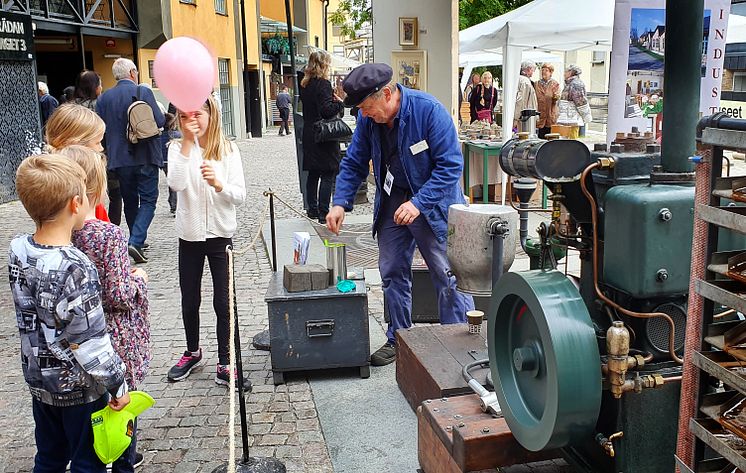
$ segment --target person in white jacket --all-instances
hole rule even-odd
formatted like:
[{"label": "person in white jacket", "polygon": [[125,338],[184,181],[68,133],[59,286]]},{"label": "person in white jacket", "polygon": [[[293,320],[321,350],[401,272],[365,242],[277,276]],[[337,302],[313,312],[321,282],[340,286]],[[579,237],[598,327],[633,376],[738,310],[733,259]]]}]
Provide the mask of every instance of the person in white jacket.
[{"label": "person in white jacket", "polygon": [[[213,305],[217,318],[218,358],[215,382],[224,385],[229,383],[229,323],[228,264],[225,249],[230,245],[237,226],[236,207],[245,201],[246,190],[241,157],[237,146],[224,137],[220,120],[220,112],[214,97],[209,97],[200,110],[191,113],[179,111],[179,124],[184,137],[168,146],[168,185],[178,194],[176,214],[176,233],[179,240],[178,268],[182,302],[182,317],[186,335],[187,349],[179,360],[168,372],[169,381],[178,381],[186,378],[194,367],[201,363],[203,355],[199,342],[199,311],[201,300],[201,282],[205,257],[209,263],[213,285]],[[251,384],[245,376],[243,390],[251,390]]]}]

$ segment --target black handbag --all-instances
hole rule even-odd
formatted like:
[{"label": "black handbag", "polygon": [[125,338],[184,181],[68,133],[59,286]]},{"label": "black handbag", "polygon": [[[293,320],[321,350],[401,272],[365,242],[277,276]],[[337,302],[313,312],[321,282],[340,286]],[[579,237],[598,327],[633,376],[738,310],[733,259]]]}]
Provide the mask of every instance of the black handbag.
[{"label": "black handbag", "polygon": [[349,138],[352,134],[352,129],[340,118],[336,117],[331,119],[321,119],[313,123],[314,139],[315,143],[318,143],[343,140]]}]

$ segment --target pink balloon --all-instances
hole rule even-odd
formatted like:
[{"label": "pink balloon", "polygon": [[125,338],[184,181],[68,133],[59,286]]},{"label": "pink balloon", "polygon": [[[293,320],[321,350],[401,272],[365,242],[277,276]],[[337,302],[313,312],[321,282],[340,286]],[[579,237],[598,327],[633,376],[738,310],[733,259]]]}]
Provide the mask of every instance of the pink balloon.
[{"label": "pink balloon", "polygon": [[204,45],[196,39],[185,37],[178,37],[167,41],[158,50],[155,57],[153,68],[154,77],[158,87],[161,91],[179,110],[189,112],[198,110],[212,92],[216,75],[215,65],[216,61]]}]

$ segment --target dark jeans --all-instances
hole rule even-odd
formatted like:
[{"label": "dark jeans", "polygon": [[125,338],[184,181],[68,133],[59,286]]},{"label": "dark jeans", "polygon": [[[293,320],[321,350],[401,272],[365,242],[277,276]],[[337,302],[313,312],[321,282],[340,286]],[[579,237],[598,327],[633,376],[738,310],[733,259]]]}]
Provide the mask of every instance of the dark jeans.
[{"label": "dark jeans", "polygon": [[112,223],[118,226],[121,224],[122,204],[122,196],[120,190],[120,185],[115,172],[113,171],[107,171],[107,190],[109,201],[108,215],[111,222]]},{"label": "dark jeans", "polygon": [[320,219],[325,217],[328,212],[332,189],[336,173],[333,171],[309,171],[306,186],[306,195],[309,215],[317,215]]},{"label": "dark jeans", "polygon": [[[168,200],[169,206],[172,213],[176,211],[177,205],[177,193],[169,187],[168,193],[169,191]],[[164,162],[164,166],[162,169],[165,175],[167,176],[168,168],[167,163]]]},{"label": "dark jeans", "polygon": [[54,407],[32,399],[32,410],[35,423],[35,435],[37,451],[34,461],[34,473],[59,473],[65,471],[67,463],[71,462],[70,473],[106,473],[106,467],[98,458],[93,447],[93,433],[91,425],[91,413],[101,409],[106,405],[106,398],[102,397],[98,400],[90,403],[77,406],[65,407]]},{"label": "dark jeans", "polygon": [[280,126],[279,134],[282,135],[284,129],[286,133],[290,134],[289,123],[289,119],[290,109],[280,108],[279,111],[282,122]]},{"label": "dark jeans", "polygon": [[179,239],[179,278],[182,300],[182,318],[186,334],[187,350],[195,352],[199,349],[199,330],[200,326],[199,311],[201,300],[201,284],[205,257],[207,257],[213,282],[213,307],[217,317],[218,357],[220,364],[227,365],[229,361],[229,333],[228,264],[225,250],[227,245],[232,245],[232,240],[228,238],[211,238],[204,241],[192,242]]},{"label": "dark jeans", "polygon": [[116,169],[116,173],[120,183],[120,187],[124,205],[125,218],[130,231],[129,244],[141,248],[146,241],[148,229],[154,216],[158,194],[158,177],[159,167],[152,165],[144,165],[140,166],[129,166]]}]

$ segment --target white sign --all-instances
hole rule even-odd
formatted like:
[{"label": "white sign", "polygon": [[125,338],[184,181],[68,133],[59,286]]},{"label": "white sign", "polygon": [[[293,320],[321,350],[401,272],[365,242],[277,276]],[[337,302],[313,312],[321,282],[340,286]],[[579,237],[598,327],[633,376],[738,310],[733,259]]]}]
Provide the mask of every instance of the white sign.
[{"label": "white sign", "polygon": [[[666,47],[677,47],[666,42],[665,14],[665,0],[617,0],[615,8],[613,39],[611,59],[607,141],[612,142],[617,132],[629,132],[634,125],[642,132],[656,126],[654,118],[665,101],[663,96],[664,84],[664,55]],[[702,79],[700,91],[700,111],[702,115],[711,115],[719,110],[720,94],[730,0],[705,0],[702,39],[703,48],[702,67]]]}]

